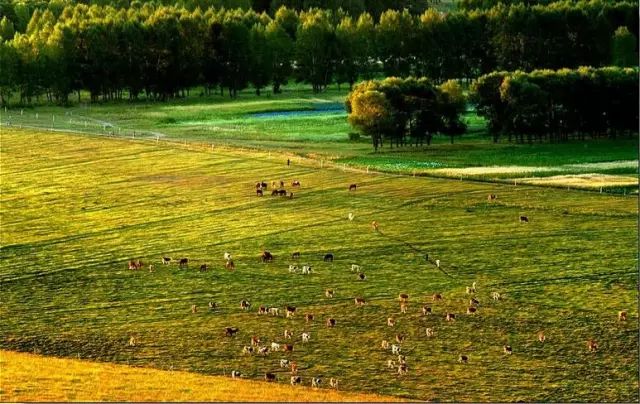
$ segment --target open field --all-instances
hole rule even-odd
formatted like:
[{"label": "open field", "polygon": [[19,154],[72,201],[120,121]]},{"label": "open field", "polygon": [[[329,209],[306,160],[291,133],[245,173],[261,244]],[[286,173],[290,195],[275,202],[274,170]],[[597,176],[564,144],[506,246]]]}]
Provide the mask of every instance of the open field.
[{"label": "open field", "polygon": [[0,351],[0,368],[2,372],[2,385],[0,389],[0,402],[31,401],[77,401],[92,402],[99,401],[142,402],[146,401],[163,402],[169,401],[192,402],[235,401],[246,402],[285,401],[336,402],[356,402],[397,401],[395,397],[367,394],[355,394],[325,389],[313,389],[306,387],[298,387],[294,389],[288,386],[243,380],[232,380],[217,376],[205,376],[188,372],[164,371],[146,368],[138,368],[122,365],[102,364],[70,359],[62,359],[8,351]]},{"label": "open field", "polygon": [[[314,376],[339,377],[342,389],[433,401],[638,401],[638,345],[637,198],[536,187],[358,173],[283,164],[282,157],[226,151],[191,151],[160,144],[95,137],[3,129],[0,140],[2,183],[0,282],[2,293],[0,340],[1,349],[216,375],[236,369],[256,380],[273,370],[285,384],[290,374],[278,366],[280,357],[297,361],[305,384]],[[294,351],[245,356],[240,352],[254,334],[266,344],[284,342],[283,329],[295,330]],[[301,180],[293,199],[255,195],[256,180]],[[408,337],[401,345],[410,371],[401,377],[385,364],[396,357],[379,346],[382,339],[392,341],[398,332]],[[257,315],[259,305],[282,308],[287,304],[298,307],[298,315],[290,318]],[[314,265],[312,275],[290,274],[287,270],[293,250],[303,253],[299,263]],[[464,291],[474,280],[477,284],[478,314],[466,315],[469,297]],[[189,257],[189,269],[160,265],[161,256]],[[128,259],[155,263],[155,271],[127,271]],[[232,251],[237,270],[231,273],[223,268],[223,252]],[[398,293],[410,294],[408,314],[399,313]],[[262,265],[258,257],[263,247],[275,254],[275,262]],[[360,264],[368,279],[359,281],[350,264]],[[585,343],[591,337],[600,343],[598,352],[588,352]],[[241,328],[236,338],[222,335],[226,326]],[[238,305],[243,298],[254,304],[247,313]],[[431,317],[420,314],[425,302],[434,309]],[[327,251],[336,254],[333,264],[321,260]],[[616,320],[619,310],[628,311],[628,322]],[[335,329],[323,325],[329,316],[338,320]],[[336,298],[324,298],[325,288],[335,288]],[[365,297],[365,307],[355,307],[353,297]],[[445,311],[457,314],[456,322],[444,321]],[[440,259],[442,272],[423,258]],[[311,341],[302,344],[300,332],[311,332]],[[548,338],[542,345],[535,337],[542,329]],[[389,315],[398,319],[395,328],[385,325]],[[379,221],[381,232],[371,231],[371,220]],[[431,302],[430,295],[442,292],[443,301]],[[469,364],[457,363],[460,353],[469,356]],[[513,346],[513,355],[503,355],[503,345]],[[315,320],[305,324],[304,313],[314,313]],[[210,312],[207,302],[216,301],[220,307]],[[209,272],[197,271],[201,263],[209,264]],[[346,190],[351,182],[359,184],[356,192]],[[530,223],[518,223],[519,215],[527,215]],[[503,298],[494,302],[490,296],[496,290]],[[434,337],[425,336],[426,327],[435,329]],[[495,201],[487,202],[489,192],[499,195]],[[132,336],[138,341],[134,347],[127,344]]]},{"label": "open field", "polygon": [[[430,147],[385,149],[375,154],[367,138],[350,142],[347,134],[353,130],[347,122],[345,113],[337,110],[343,103],[348,90],[332,88],[318,95],[301,86],[294,86],[277,95],[258,97],[246,90],[235,100],[220,96],[193,97],[168,103],[107,104],[69,107],[39,107],[32,109],[16,109],[0,112],[0,121],[17,125],[79,131],[99,134],[112,133],[117,136],[155,139],[284,152],[319,160],[328,160],[354,167],[396,173],[497,181],[554,176],[600,174],[621,176],[627,181],[596,182],[581,182],[579,188],[596,189],[604,188],[616,192],[631,192],[638,185],[629,185],[628,178],[638,176],[638,138],[554,144],[514,144],[503,141],[495,145],[486,133],[484,120],[472,111],[466,113],[464,119],[469,124],[468,133],[456,139],[454,145],[449,144],[449,136],[436,136]],[[544,185],[569,186],[576,181],[546,181]]]}]

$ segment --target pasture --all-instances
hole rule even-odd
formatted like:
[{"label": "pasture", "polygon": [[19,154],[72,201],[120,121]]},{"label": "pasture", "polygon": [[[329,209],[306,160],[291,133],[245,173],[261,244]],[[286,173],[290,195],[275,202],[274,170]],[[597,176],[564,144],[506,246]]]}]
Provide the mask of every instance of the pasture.
[{"label": "pasture", "polygon": [[[152,103],[77,105],[67,108],[44,106],[27,109],[16,108],[0,112],[0,120],[6,125],[75,131],[175,142],[183,142],[286,153],[300,157],[327,161],[352,167],[394,173],[470,179],[493,182],[529,182],[533,179],[555,176],[553,180],[537,181],[540,185],[589,189],[623,193],[633,192],[637,187],[638,138],[593,140],[587,143],[573,142],[558,144],[510,144],[503,138],[495,145],[487,133],[485,121],[471,109],[462,118],[468,126],[467,133],[456,138],[451,146],[449,136],[435,136],[432,146],[395,148],[384,147],[381,152],[374,153],[369,139],[349,140],[348,134],[353,131],[346,119],[346,113],[339,111],[349,90],[332,87],[321,94],[314,94],[306,86],[290,86],[280,94],[256,96],[248,89],[234,100],[218,95],[203,97],[195,95],[166,104]],[[563,176],[606,174],[606,179],[576,181],[574,177]]]},{"label": "pasture", "polygon": [[[274,154],[189,150],[165,144],[31,131],[2,129],[0,146],[2,171],[0,277],[2,292],[0,343],[1,349],[223,376],[235,368],[251,379],[262,379],[266,371],[278,374],[278,383],[288,383],[290,373],[277,364],[282,357],[297,362],[304,384],[308,386],[312,377],[339,378],[341,390],[367,392],[421,400],[446,401],[638,401],[638,346],[637,197],[518,185],[494,184],[344,171],[285,163],[286,157]],[[401,346],[409,371],[403,376],[386,364],[397,357],[381,347],[382,339],[395,343],[396,333],[407,336]],[[253,335],[261,338],[263,345],[293,343],[294,352],[272,352],[266,355],[241,353]],[[256,197],[255,182],[285,181],[294,198]],[[478,313],[466,315],[470,297],[464,288],[477,281]],[[127,270],[127,261],[135,259],[154,264],[154,270]],[[189,258],[189,268],[161,264],[161,257]],[[310,275],[288,273],[289,264],[314,266]],[[280,316],[258,315],[258,306],[280,307]],[[400,313],[398,294],[409,294],[408,313]],[[236,271],[225,270],[223,253],[232,252]],[[264,248],[276,256],[272,263],[262,263],[258,257]],[[350,265],[358,263],[368,278],[361,282]],[[298,307],[294,318],[283,317],[285,304]],[[239,327],[236,337],[224,337],[224,327]],[[600,349],[589,353],[585,343],[596,339]],[[428,303],[434,314],[424,317],[420,309]],[[240,309],[241,299],[253,303],[249,311]],[[628,321],[617,321],[620,310],[628,311]],[[294,339],[284,340],[283,330],[294,330]],[[445,322],[445,312],[456,313],[456,321]],[[356,308],[354,297],[363,297],[367,304]],[[336,318],[336,327],[325,327],[326,318]],[[301,343],[301,332],[310,332],[310,342]],[[327,287],[335,290],[335,298],[324,297]],[[336,256],[333,262],[322,261],[329,251]],[[424,258],[441,261],[441,271]],[[442,293],[443,300],[432,302],[433,293]],[[293,179],[301,181],[300,189],[290,188]],[[547,337],[543,344],[536,339],[541,330]],[[387,325],[388,316],[396,318],[395,328]],[[502,352],[505,345],[513,347],[512,356]],[[300,260],[290,259],[293,251],[301,251]],[[314,313],[314,321],[304,322],[306,313]],[[371,221],[378,221],[380,231],[371,230]],[[492,300],[491,292],[500,292],[501,300]],[[466,364],[457,362],[460,355],[469,356]],[[217,303],[215,311],[206,307],[211,300]],[[425,328],[433,328],[434,336],[426,337]],[[350,183],[357,183],[357,191],[347,191]],[[530,219],[526,224],[517,219],[524,214]],[[209,271],[197,270],[205,262]]]}]

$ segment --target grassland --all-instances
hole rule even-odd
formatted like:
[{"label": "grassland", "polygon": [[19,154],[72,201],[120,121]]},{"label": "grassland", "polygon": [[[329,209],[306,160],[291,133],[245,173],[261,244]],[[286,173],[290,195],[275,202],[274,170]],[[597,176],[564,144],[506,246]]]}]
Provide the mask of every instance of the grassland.
[{"label": "grassland", "polygon": [[206,376],[186,372],[168,371],[109,364],[102,364],[70,359],[62,359],[8,351],[0,351],[0,367],[2,371],[0,393],[0,402],[35,401],[64,402],[74,401],[87,402],[99,401],[104,402],[173,402],[215,402],[258,402],[272,401],[281,402],[358,402],[399,401],[394,397],[369,394],[354,394],[332,390],[303,387],[292,388],[288,386],[236,379],[232,381],[228,378],[217,376]]},{"label": "grassland", "polygon": [[[290,153],[298,156],[333,162],[337,164],[392,173],[452,177],[488,181],[521,180],[551,176],[605,174],[624,177],[624,182],[616,178],[609,182],[597,181],[581,181],[577,187],[582,188],[629,192],[637,188],[637,182],[629,184],[630,178],[638,176],[638,136],[625,139],[526,145],[509,143],[504,139],[495,145],[486,133],[485,122],[471,110],[463,116],[469,127],[468,133],[455,140],[455,144],[451,145],[448,137],[437,137],[430,147],[386,148],[375,154],[367,138],[350,142],[348,135],[352,130],[347,122],[345,113],[333,110],[325,114],[307,115],[289,115],[275,114],[272,118],[259,115],[268,112],[293,111],[309,111],[339,106],[343,103],[347,90],[332,88],[321,94],[315,94],[303,87],[291,87],[282,94],[258,97],[245,91],[235,101],[221,96],[201,97],[195,96],[167,104],[156,103],[81,105],[68,108],[46,107],[23,110],[15,109],[0,114],[0,120],[17,125],[114,134],[122,136],[144,138]],[[577,182],[569,176],[567,180],[557,177],[554,182],[546,181],[545,185],[574,186]],[[614,168],[582,164],[619,162],[632,163]],[[476,169],[475,175],[459,174],[457,169]],[[496,173],[494,168],[503,166],[511,168]]]},{"label": "grassland", "polygon": [[[637,198],[536,187],[350,172],[299,165],[286,166],[280,156],[229,150],[193,151],[157,143],[3,129],[0,140],[2,183],[0,285],[2,292],[0,343],[2,349],[213,375],[237,369],[253,380],[273,370],[286,382],[287,374],[278,367],[279,358],[297,360],[304,380],[319,375],[341,379],[341,389],[433,401],[638,401],[638,353]],[[240,354],[252,335],[283,344],[283,329],[295,330],[294,352],[260,356]],[[397,332],[409,336],[402,346],[407,356],[409,373],[400,377],[385,364],[391,353],[380,348],[380,340],[392,340]],[[293,198],[255,197],[256,180],[300,180],[302,185]],[[257,315],[257,306],[292,304],[300,313],[293,319]],[[290,253],[302,251],[301,262],[313,265],[316,273],[306,276],[287,273]],[[465,286],[478,282],[479,314],[464,315],[468,302]],[[154,272],[126,270],[127,260],[136,258],[157,264]],[[442,292],[444,301],[432,304],[435,315],[423,317],[419,310],[433,292]],[[190,258],[190,269],[159,265],[163,255]],[[223,251],[233,252],[238,270],[230,272],[223,269]],[[411,295],[408,314],[399,314],[398,292]],[[257,256],[264,247],[277,256],[273,264],[261,264]],[[360,282],[349,268],[352,263],[360,264],[369,279]],[[590,337],[600,342],[599,352],[589,353],[584,345]],[[222,336],[225,325],[241,328],[235,339]],[[424,260],[424,253],[441,261],[444,274]],[[242,298],[254,303],[250,313],[238,308]],[[628,310],[629,322],[617,322],[617,311]],[[459,314],[456,322],[443,321],[446,310]],[[312,334],[311,342],[302,345],[299,336],[305,330]],[[352,302],[359,295],[369,303],[358,309]],[[324,319],[337,318],[337,328],[325,328]],[[325,287],[337,290],[335,299],[324,298]],[[327,251],[337,256],[332,264],[321,261]],[[385,325],[389,315],[399,319],[395,329]],[[542,329],[548,341],[540,345],[535,336]],[[514,347],[511,357],[501,353],[505,343]],[[500,302],[489,299],[493,290],[504,294]],[[371,231],[369,222],[378,220],[382,232]],[[306,325],[304,313],[315,313],[316,320]],[[220,305],[214,312],[205,307],[211,299]],[[469,355],[469,364],[456,362],[459,354]],[[196,268],[206,262],[213,269],[203,273]],[[435,328],[435,337],[426,338],[425,327]],[[496,193],[499,199],[489,204],[486,194]],[[346,187],[355,181],[359,190],[349,193]],[[528,215],[529,224],[517,223],[520,215]],[[134,347],[127,345],[132,335],[140,342]],[[356,216],[352,223],[346,219],[350,211]],[[200,308],[196,314],[189,310],[194,303]]]}]

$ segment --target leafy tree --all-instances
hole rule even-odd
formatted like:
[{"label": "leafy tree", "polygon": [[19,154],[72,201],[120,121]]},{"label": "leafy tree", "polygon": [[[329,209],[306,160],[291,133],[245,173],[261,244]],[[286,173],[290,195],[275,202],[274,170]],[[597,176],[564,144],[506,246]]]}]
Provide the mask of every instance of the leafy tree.
[{"label": "leafy tree", "polygon": [[4,40],[7,41],[12,39],[15,33],[15,32],[12,20],[11,22],[5,15],[0,21],[0,42]]},{"label": "leafy tree", "polygon": [[617,66],[624,67],[630,67],[638,64],[638,60],[636,50],[637,43],[636,39],[626,26],[622,26],[617,28],[613,35],[612,42],[612,63]]},{"label": "leafy tree", "polygon": [[329,16],[325,11],[319,10],[312,10],[308,12],[302,12],[300,17],[301,21],[297,34],[296,46],[297,76],[299,81],[307,82],[311,84],[314,92],[318,92],[322,90],[331,82],[333,71],[335,48],[336,43],[334,30],[332,26],[329,22]]},{"label": "leafy tree", "polygon": [[292,71],[292,60],[294,44],[292,38],[288,35],[283,27],[275,19],[266,27],[265,36],[271,55],[270,60],[272,64],[271,69],[271,75],[273,87],[273,93],[277,94],[281,92],[281,86],[287,83]]}]

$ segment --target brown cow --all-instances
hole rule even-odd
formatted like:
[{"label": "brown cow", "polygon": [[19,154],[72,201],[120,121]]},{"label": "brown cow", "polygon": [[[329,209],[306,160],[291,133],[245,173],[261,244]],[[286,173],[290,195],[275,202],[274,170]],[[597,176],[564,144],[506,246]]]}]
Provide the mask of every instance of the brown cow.
[{"label": "brown cow", "polygon": [[504,350],[505,355],[511,355],[512,353],[512,347],[508,345],[505,345],[503,348],[503,352]]},{"label": "brown cow", "polygon": [[598,345],[596,341],[592,339],[589,339],[587,342],[587,347],[589,352],[593,352],[597,351],[598,347]]},{"label": "brown cow", "polygon": [[334,296],[334,290],[332,289],[326,289],[325,292],[325,296],[328,298],[333,298]]},{"label": "brown cow", "polygon": [[357,297],[353,300],[355,300],[355,305],[358,306],[364,306],[365,304],[365,299],[361,297]]},{"label": "brown cow", "polygon": [[296,309],[295,307],[286,305],[288,306],[285,307],[286,311],[286,316],[287,318],[292,317],[295,315]]},{"label": "brown cow", "polygon": [[225,264],[225,268],[232,271],[236,268],[234,263],[233,260],[228,260]]},{"label": "brown cow", "polygon": [[357,184],[350,184],[349,189],[349,191],[353,191],[351,190],[355,191],[357,187]]},{"label": "brown cow", "polygon": [[468,307],[467,312],[467,314],[474,314],[478,311],[477,310],[475,307],[471,306],[472,307]]},{"label": "brown cow", "polygon": [[463,363],[468,363],[468,358],[469,360],[468,356],[464,355],[459,355],[458,362]]},{"label": "brown cow", "polygon": [[300,182],[301,181],[296,180],[292,181],[292,186],[295,187],[299,187],[301,186]]},{"label": "brown cow", "polygon": [[311,313],[305,315],[305,322],[308,323],[314,320],[314,315]]},{"label": "brown cow", "polygon": [[251,305],[250,301],[242,300],[240,304],[241,309],[246,310],[248,310]]},{"label": "brown cow", "polygon": [[272,262],[274,258],[274,257],[269,251],[265,250],[266,251],[263,251],[261,255],[261,259],[263,263]]},{"label": "brown cow", "polygon": [[277,380],[276,375],[276,374],[268,372],[266,373],[265,374],[265,381],[268,382],[273,382]]},{"label": "brown cow", "polygon": [[487,201],[492,201],[496,199],[497,199],[497,195],[493,194],[489,194],[487,198],[489,200]]},{"label": "brown cow", "polygon": [[540,331],[538,334],[538,341],[542,343],[544,343],[546,339],[546,337],[543,331]]},{"label": "brown cow", "polygon": [[294,348],[292,344],[283,344],[283,348],[282,348],[284,352],[291,352],[295,349]]},{"label": "brown cow", "polygon": [[379,231],[379,225],[377,221],[372,221],[371,225],[374,231]]},{"label": "brown cow", "polygon": [[202,264],[200,267],[200,272],[206,272],[208,268],[207,265],[208,264]]},{"label": "brown cow", "polygon": [[239,329],[234,327],[225,327],[225,336],[232,337],[239,331]]},{"label": "brown cow", "polygon": [[188,267],[188,258],[181,258],[179,261],[179,267],[182,268]]},{"label": "brown cow", "polygon": [[402,343],[406,338],[407,337],[403,334],[396,334],[395,338],[398,343]]},{"label": "brown cow", "polygon": [[268,308],[266,306],[262,305],[259,307],[258,314],[265,314],[265,316],[268,312]]},{"label": "brown cow", "polygon": [[252,336],[251,339],[251,345],[253,346],[257,346],[259,345],[261,341],[259,337],[257,336]]},{"label": "brown cow", "polygon": [[335,327],[336,323],[336,320],[332,318],[328,318],[326,321],[326,326],[329,327]]},{"label": "brown cow", "polygon": [[297,251],[292,253],[292,259],[297,260],[295,259],[299,259],[301,254],[299,254],[301,253]]},{"label": "brown cow", "polygon": [[432,310],[430,306],[424,305],[422,309],[422,312],[424,316],[432,314]]},{"label": "brown cow", "polygon": [[526,223],[524,222],[528,223],[529,221],[528,217],[526,216],[520,216],[520,219],[519,219],[521,223]]},{"label": "brown cow", "polygon": [[618,320],[621,321],[627,321],[627,312],[625,311],[620,311],[618,314]]},{"label": "brown cow", "polygon": [[263,197],[263,193],[262,189],[257,189],[256,191],[256,195],[261,197],[262,195]]},{"label": "brown cow", "polygon": [[455,314],[451,313],[446,313],[446,321],[454,321],[455,319]]},{"label": "brown cow", "polygon": [[432,299],[434,302],[437,301],[444,299],[443,298],[441,294],[439,293],[437,293],[432,295]]},{"label": "brown cow", "polygon": [[399,301],[402,302],[406,303],[408,300],[410,295],[402,293],[400,294],[399,295]]}]

